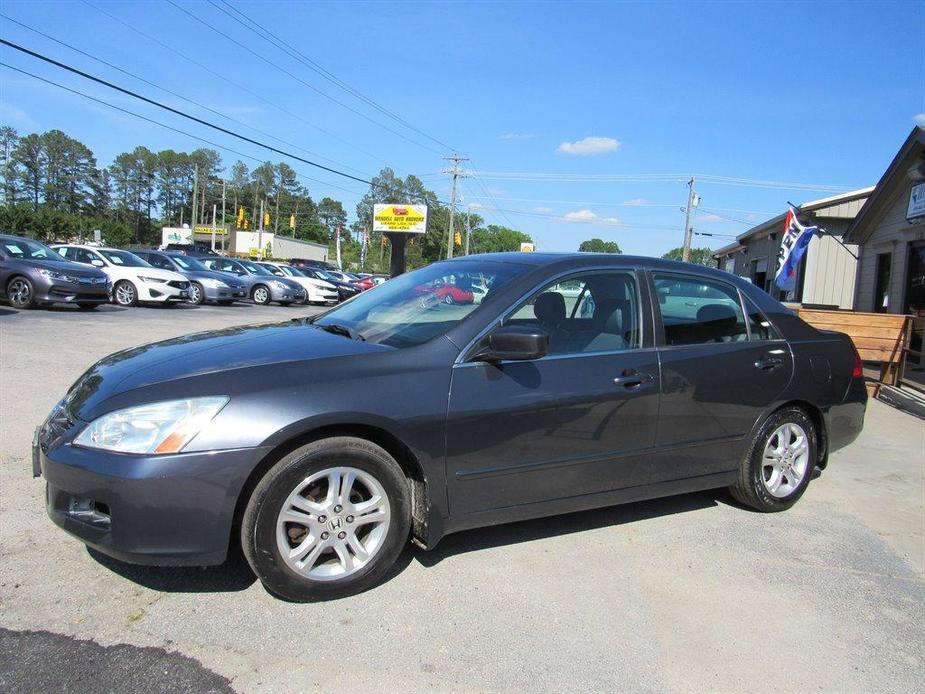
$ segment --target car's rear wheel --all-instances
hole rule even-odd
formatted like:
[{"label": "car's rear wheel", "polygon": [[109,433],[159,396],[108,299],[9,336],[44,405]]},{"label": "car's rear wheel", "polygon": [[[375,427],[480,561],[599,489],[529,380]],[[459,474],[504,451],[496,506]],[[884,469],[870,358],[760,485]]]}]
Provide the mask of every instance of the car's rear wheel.
[{"label": "car's rear wheel", "polygon": [[813,475],[817,453],[817,433],[813,421],[803,409],[796,407],[787,407],[770,415],[756,435],[740,468],[738,481],[729,490],[739,502],[763,512],[774,512],[789,509],[804,493]]},{"label": "car's rear wheel", "polygon": [[188,303],[196,305],[202,305],[204,302],[204,289],[202,285],[196,282],[191,282],[189,289],[189,296]]},{"label": "car's rear wheel", "polygon": [[115,303],[121,306],[128,307],[137,305],[138,301],[138,293],[134,284],[127,280],[122,280],[117,282],[113,290],[113,296]]},{"label": "car's rear wheel", "polygon": [[256,304],[263,305],[270,304],[271,296],[269,288],[264,285],[257,285],[252,292],[252,299]]},{"label": "car's rear wheel", "polygon": [[311,601],[341,597],[366,590],[381,580],[400,554],[408,540],[410,524],[410,499],[408,483],[396,461],[382,448],[365,440],[352,437],[334,437],[307,444],[286,455],[260,481],[250,497],[242,520],[241,543],[246,558],[266,588],[275,594],[294,601]]},{"label": "car's rear wheel", "polygon": [[35,295],[34,288],[31,282],[28,278],[19,276],[12,279],[7,286],[6,293],[11,306],[18,309],[29,309],[34,307],[35,303]]},{"label": "car's rear wheel", "polygon": [[444,303],[451,305],[454,303],[454,299],[453,299],[452,295],[448,294],[444,297]]}]

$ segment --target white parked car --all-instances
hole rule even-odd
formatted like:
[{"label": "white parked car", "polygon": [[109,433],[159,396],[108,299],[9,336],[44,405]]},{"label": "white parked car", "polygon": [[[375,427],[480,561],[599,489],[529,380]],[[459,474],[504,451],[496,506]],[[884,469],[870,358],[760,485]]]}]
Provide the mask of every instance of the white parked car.
[{"label": "white parked car", "polygon": [[112,302],[122,306],[133,306],[141,302],[173,303],[186,301],[189,296],[189,282],[182,274],[154,267],[131,252],[118,249],[83,245],[64,244],[51,246],[68,260],[97,267],[110,277],[113,285]]},{"label": "white parked car", "polygon": [[305,289],[307,296],[306,303],[320,303],[333,304],[338,302],[339,295],[336,287],[331,283],[305,275],[297,268],[282,263],[267,261],[259,263],[279,277],[284,277],[297,283]]}]

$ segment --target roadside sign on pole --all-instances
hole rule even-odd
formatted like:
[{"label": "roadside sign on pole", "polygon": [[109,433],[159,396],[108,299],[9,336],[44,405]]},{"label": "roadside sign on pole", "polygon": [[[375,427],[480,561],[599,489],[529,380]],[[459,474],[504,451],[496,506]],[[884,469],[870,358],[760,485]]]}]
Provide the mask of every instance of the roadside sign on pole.
[{"label": "roadside sign on pole", "polygon": [[422,234],[426,232],[427,206],[416,204],[374,204],[373,227],[373,232]]},{"label": "roadside sign on pole", "polygon": [[535,244],[531,242],[520,242],[520,252],[535,252]]}]

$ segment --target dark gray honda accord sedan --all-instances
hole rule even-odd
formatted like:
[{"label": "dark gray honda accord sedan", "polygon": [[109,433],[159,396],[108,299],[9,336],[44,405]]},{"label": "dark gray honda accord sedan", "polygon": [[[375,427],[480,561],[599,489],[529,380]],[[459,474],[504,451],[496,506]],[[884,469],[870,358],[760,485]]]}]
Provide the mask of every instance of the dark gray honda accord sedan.
[{"label": "dark gray honda accord sedan", "polygon": [[[146,564],[218,564],[236,542],[268,590],[291,600],[323,599],[355,593],[380,581],[410,539],[423,548],[433,547],[443,535],[470,528],[724,486],[742,503],[762,511],[782,511],[796,502],[833,451],[852,442],[861,431],[867,398],[857,354],[848,336],[814,329],[756,287],[731,274],[687,264],[627,256],[536,253],[471,256],[435,264],[396,278],[308,321],[229,328],[132,348],[101,360],[81,376],[35,434],[33,471],[47,480],[47,508],[52,520],[90,546],[121,560]],[[440,302],[437,288],[479,289],[480,302]]]}]

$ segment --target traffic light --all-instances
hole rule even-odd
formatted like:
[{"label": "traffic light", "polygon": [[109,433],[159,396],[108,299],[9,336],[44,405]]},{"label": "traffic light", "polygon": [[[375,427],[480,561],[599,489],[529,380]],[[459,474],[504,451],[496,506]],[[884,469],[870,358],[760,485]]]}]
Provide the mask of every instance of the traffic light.
[{"label": "traffic light", "polygon": [[462,242],[461,236],[460,232],[456,231],[454,234],[454,244],[460,246],[461,246]]},{"label": "traffic light", "polygon": [[271,222],[270,221],[270,214],[267,210],[264,215],[264,227],[269,227]]},{"label": "traffic light", "polygon": [[289,224],[289,228],[293,230],[296,228],[296,218],[295,214],[291,214],[290,217]]}]

